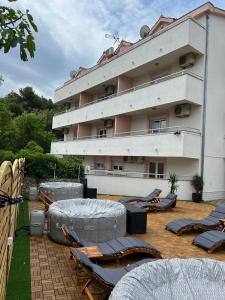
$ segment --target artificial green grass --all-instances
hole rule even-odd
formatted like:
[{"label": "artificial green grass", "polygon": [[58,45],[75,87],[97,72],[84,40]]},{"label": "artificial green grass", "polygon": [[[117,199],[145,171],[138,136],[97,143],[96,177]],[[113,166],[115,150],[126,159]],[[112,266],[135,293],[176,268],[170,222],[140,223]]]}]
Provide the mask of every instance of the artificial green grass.
[{"label": "artificial green grass", "polygon": [[[30,238],[28,232],[20,229],[17,233],[17,237],[15,237],[13,248],[13,252],[10,271],[9,279],[8,283],[6,296],[6,300],[31,300],[31,285],[30,262]],[[23,204],[20,206],[19,213],[17,221],[17,229],[21,228],[21,226],[29,224],[29,220],[28,201],[24,200]]]}]

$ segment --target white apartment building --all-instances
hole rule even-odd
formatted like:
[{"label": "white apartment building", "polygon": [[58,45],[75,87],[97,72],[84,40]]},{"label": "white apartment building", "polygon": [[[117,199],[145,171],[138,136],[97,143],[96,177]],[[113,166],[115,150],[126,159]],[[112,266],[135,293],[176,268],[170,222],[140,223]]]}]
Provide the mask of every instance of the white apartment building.
[{"label": "white apartment building", "polygon": [[190,181],[195,174],[203,175],[204,181],[203,200],[225,199],[225,149],[224,144],[225,130],[225,11],[208,2],[178,19],[161,17],[149,31],[146,25],[142,30],[142,38],[134,43],[122,41],[116,50],[110,48],[104,51],[96,65],[88,69],[80,67],[78,71],[72,72],[71,79],[55,90],[55,103],[64,103],[65,110],[53,117],[53,129],[64,128],[64,140],[51,142],[51,154],[75,155],[84,159],[89,187],[98,187],[98,193],[144,196],[155,188],[161,188],[164,196],[169,192],[168,177],[169,173],[176,173],[179,179],[178,198],[190,200],[193,191]]}]

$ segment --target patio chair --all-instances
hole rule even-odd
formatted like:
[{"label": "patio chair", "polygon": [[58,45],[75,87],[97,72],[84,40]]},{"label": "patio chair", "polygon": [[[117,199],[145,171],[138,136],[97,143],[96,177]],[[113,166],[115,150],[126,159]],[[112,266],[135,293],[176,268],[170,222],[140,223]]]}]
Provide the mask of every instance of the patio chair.
[{"label": "patio chair", "polygon": [[225,245],[225,220],[223,219],[221,219],[222,225],[221,224],[222,231],[214,230],[212,230],[202,233],[193,239],[192,244],[193,244],[202,248],[208,251],[208,253],[211,253],[217,250]]},{"label": "patio chair", "polygon": [[223,221],[220,220],[225,218],[225,205],[223,205],[218,207],[214,210],[205,218],[198,220],[194,220],[189,218],[177,219],[167,224],[166,223],[165,229],[169,230],[177,235],[181,235],[182,233],[197,230],[207,231],[210,230],[215,229],[220,226],[221,226],[222,222]]},{"label": "patio chair", "polygon": [[114,259],[117,261],[121,258],[135,253],[142,253],[150,255],[151,257],[162,258],[160,251],[153,246],[146,242],[140,239],[131,237],[120,237],[106,242],[96,243],[86,241],[79,238],[75,230],[67,230],[66,226],[62,226],[62,230],[65,238],[71,242],[72,246],[77,247],[88,247],[95,246],[99,249],[102,254],[102,256],[98,258],[103,260]]},{"label": "patio chair", "polygon": [[43,203],[45,208],[45,212],[47,212],[49,208],[49,207],[53,202],[53,200],[44,193],[43,192],[39,192],[38,196],[38,200],[42,202]]},{"label": "patio chair", "polygon": [[124,199],[120,199],[119,202],[124,203],[141,202],[150,202],[154,201],[158,196],[159,198],[159,196],[162,191],[163,190],[157,189],[156,189],[151,192],[151,193],[144,197],[129,197]]},{"label": "patio chair", "polygon": [[85,254],[74,248],[71,248],[71,251],[75,259],[84,269],[87,273],[89,277],[88,281],[87,281],[82,290],[82,294],[86,293],[89,299],[93,300],[94,297],[90,288],[88,287],[93,283],[94,283],[102,288],[104,296],[100,299],[107,299],[111,291],[120,279],[126,274],[130,271],[139,266],[145,263],[157,261],[157,258],[147,258],[123,267],[119,268],[104,268],[98,265],[93,263]]},{"label": "patio chair", "polygon": [[132,205],[136,205],[134,206],[145,209],[148,211],[157,211],[168,210],[174,208],[175,208],[176,205],[177,195],[170,193],[165,197],[166,198],[161,199],[157,202],[153,203],[141,202],[143,203],[136,203]]}]

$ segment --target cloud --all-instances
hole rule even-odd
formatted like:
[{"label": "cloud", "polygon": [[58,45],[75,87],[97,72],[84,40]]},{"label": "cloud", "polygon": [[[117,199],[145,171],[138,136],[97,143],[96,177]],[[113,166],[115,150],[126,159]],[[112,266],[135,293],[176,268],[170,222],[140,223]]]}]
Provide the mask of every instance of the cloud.
[{"label": "cloud", "polygon": [[[139,29],[143,24],[147,24],[151,27],[157,20],[161,14],[168,16],[177,17],[204,3],[202,0],[193,0],[187,1],[177,0],[173,1],[167,0],[88,0],[69,0],[65,1],[61,0],[53,0],[49,1],[39,0],[22,0],[10,3],[5,0],[2,0],[3,4],[19,7],[24,10],[29,9],[38,25],[39,31],[35,36],[37,48],[35,58],[25,62],[20,61],[18,49],[12,51],[6,55],[0,52],[0,73],[5,79],[4,83],[0,88],[0,95],[2,96],[11,91],[27,85],[31,85],[42,95],[49,97],[53,97],[55,88],[60,85],[68,79],[70,71],[81,66],[88,67],[94,65],[104,50],[113,45],[113,41],[105,38],[105,34],[118,32],[121,38],[131,41],[136,41],[139,37]],[[225,8],[224,0],[217,0],[212,2],[219,7]]]}]

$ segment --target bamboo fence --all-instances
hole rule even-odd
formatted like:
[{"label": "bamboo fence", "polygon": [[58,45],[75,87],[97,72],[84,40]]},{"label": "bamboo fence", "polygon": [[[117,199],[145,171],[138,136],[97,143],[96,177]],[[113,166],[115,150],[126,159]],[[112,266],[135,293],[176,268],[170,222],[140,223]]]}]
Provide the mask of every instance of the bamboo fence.
[{"label": "bamboo fence", "polygon": [[[16,226],[17,215],[18,209],[18,205],[10,205],[0,209],[0,300],[4,300],[5,298],[7,282],[9,275],[13,246],[13,243],[10,245],[8,237],[14,237]],[[15,197],[21,195],[21,190],[24,173],[24,165],[25,161],[22,157],[21,159],[16,159],[13,164],[8,161],[3,162],[0,167],[0,190],[6,193],[10,196]]]}]

